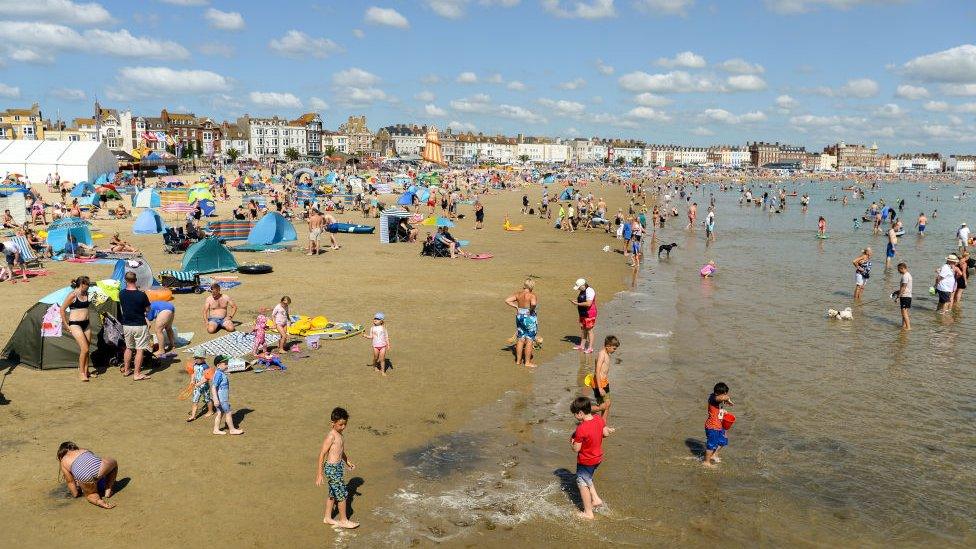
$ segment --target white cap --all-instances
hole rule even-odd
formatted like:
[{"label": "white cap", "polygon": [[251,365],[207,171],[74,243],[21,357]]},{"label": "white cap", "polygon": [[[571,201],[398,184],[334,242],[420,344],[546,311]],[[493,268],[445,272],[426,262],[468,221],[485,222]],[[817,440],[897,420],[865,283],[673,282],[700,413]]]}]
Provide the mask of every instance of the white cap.
[{"label": "white cap", "polygon": [[574,286],[574,290],[580,291],[583,287],[587,285],[586,279],[580,278],[578,279],[577,279]]}]

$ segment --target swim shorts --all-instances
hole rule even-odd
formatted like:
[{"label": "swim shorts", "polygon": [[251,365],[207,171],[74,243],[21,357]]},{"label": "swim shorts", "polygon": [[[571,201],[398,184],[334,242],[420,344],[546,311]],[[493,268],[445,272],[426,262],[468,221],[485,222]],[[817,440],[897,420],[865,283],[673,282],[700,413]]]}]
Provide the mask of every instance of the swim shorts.
[{"label": "swim shorts", "polygon": [[952,294],[952,292],[937,290],[939,301],[940,304],[944,304],[949,302]]},{"label": "swim shorts", "polygon": [[198,386],[194,388],[192,396],[192,402],[197,403],[201,401],[207,403],[211,401],[210,393],[209,388],[210,388],[208,383],[206,383],[201,386]]},{"label": "swim shorts", "polygon": [[344,501],[348,495],[345,483],[343,482],[344,470],[344,462],[341,461],[335,464],[327,463],[323,466],[323,472],[327,479],[329,488],[329,497],[337,501]]},{"label": "swim shorts", "polygon": [[594,399],[599,406],[605,403],[610,403],[611,399],[610,390],[609,384],[603,388],[604,392],[604,396],[600,396],[598,390],[595,388],[593,389]]},{"label": "swim shorts", "polygon": [[705,429],[706,435],[706,448],[710,451],[714,451],[721,447],[727,446],[728,442],[726,435],[726,431],[723,429]]},{"label": "swim shorts", "polygon": [[858,272],[855,272],[855,284],[858,286],[864,286],[865,284],[865,280],[862,273]]},{"label": "swim shorts", "polygon": [[579,322],[582,329],[590,330],[594,328],[596,322],[596,318],[584,317],[580,317]]},{"label": "swim shorts", "polygon": [[142,350],[150,348],[150,340],[148,326],[123,326],[123,330],[125,345],[127,348],[135,350]]},{"label": "swim shorts", "polygon": [[912,299],[911,297],[900,297],[899,300],[901,309],[911,309]]},{"label": "swim shorts", "polygon": [[924,233],[926,225],[919,225],[919,233]]},{"label": "swim shorts", "polygon": [[311,229],[309,235],[310,240],[317,241],[321,235],[322,233],[322,229],[320,228],[314,228],[316,229]]},{"label": "swim shorts", "polygon": [[886,257],[890,258],[895,257],[895,246],[889,242],[887,245],[886,250]]},{"label": "swim shorts", "polygon": [[600,464],[588,465],[581,464],[577,463],[576,478],[578,486],[585,487],[593,487],[593,477],[597,468],[598,468]]},{"label": "swim shorts", "polygon": [[521,313],[516,315],[516,335],[517,339],[524,339],[535,340],[537,333],[537,316],[526,313],[524,314]]}]

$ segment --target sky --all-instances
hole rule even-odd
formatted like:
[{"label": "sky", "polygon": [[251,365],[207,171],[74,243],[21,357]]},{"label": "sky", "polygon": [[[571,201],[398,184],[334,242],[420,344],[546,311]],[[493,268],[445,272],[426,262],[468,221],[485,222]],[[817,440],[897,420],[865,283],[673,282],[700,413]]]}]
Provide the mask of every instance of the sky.
[{"label": "sky", "polygon": [[618,137],[662,144],[742,144],[754,140],[789,142],[817,150],[832,142],[877,143],[883,152],[976,153],[976,2],[969,0],[281,0],[270,2],[219,0],[0,0],[0,107],[41,105],[46,118],[91,116],[96,97],[106,107],[132,110],[135,115],[157,115],[162,108],[231,121],[242,115],[295,117],[307,111],[319,112],[327,128],[334,129],[350,115],[366,114],[371,129],[395,123],[431,124],[460,131],[566,137]]}]

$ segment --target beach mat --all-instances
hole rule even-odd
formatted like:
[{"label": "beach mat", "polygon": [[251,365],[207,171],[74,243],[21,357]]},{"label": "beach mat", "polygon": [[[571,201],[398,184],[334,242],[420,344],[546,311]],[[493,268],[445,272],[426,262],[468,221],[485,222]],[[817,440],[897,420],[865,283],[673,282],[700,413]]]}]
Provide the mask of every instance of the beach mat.
[{"label": "beach mat", "polygon": [[295,246],[295,244],[290,244],[286,245],[282,244],[269,244],[265,245],[261,244],[242,244],[237,246],[229,247],[230,251],[241,252],[252,252],[279,251],[289,249]]},{"label": "beach mat", "polygon": [[236,281],[216,281],[212,279],[201,279],[201,283],[199,288],[204,291],[209,291],[213,283],[217,283],[222,290],[229,290],[239,286],[243,283],[242,282]]},{"label": "beach mat", "polygon": [[[255,335],[251,332],[232,332],[202,344],[184,349],[183,352],[188,353],[192,353],[199,349],[203,350],[208,355],[222,355],[234,358],[240,358],[245,356],[251,354]],[[266,345],[271,346],[278,342],[279,338],[278,334],[268,332],[266,335]]]}]

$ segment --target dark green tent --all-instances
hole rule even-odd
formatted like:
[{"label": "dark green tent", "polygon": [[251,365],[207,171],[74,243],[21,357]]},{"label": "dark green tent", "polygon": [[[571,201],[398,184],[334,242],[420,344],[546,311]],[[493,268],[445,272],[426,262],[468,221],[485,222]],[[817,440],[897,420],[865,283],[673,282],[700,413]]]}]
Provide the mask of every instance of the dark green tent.
[{"label": "dark green tent", "polygon": [[[9,361],[38,369],[78,368],[79,347],[65,327],[60,337],[41,337],[43,317],[51,304],[38,302],[28,310],[15,330],[0,355]],[[102,314],[110,314],[117,317],[117,302],[108,299],[101,306],[92,302],[90,313],[92,340],[90,351],[93,364],[105,362],[99,359],[98,352],[101,341],[102,321]]]},{"label": "dark green tent", "polygon": [[237,271],[238,263],[227,247],[216,238],[210,237],[199,241],[189,247],[184,254],[182,265],[182,270],[202,274],[229,271]]}]

